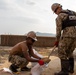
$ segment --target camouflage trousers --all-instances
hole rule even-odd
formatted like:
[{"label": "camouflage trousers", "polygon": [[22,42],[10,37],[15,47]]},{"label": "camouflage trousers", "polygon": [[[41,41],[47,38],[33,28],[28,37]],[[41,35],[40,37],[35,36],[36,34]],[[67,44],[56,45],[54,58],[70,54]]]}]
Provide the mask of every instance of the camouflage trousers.
[{"label": "camouflage trousers", "polygon": [[58,49],[58,55],[60,59],[70,59],[68,58],[73,57],[73,52],[75,48],[75,46],[76,38],[66,38],[64,37],[60,39]]},{"label": "camouflage trousers", "polygon": [[23,57],[16,55],[9,55],[9,59],[8,57],[9,61],[10,63],[11,61],[11,63],[16,65],[21,68],[25,67],[29,62]]}]

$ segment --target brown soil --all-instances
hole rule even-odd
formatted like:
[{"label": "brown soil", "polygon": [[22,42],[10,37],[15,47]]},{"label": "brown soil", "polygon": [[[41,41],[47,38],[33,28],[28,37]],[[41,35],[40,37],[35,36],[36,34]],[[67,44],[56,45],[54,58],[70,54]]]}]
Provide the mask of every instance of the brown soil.
[{"label": "brown soil", "polygon": [[[60,71],[60,61],[58,57],[56,57],[57,55],[57,49],[56,51],[52,53],[50,57],[51,61],[48,65],[48,66],[43,72],[41,75],[54,75],[55,72]],[[0,47],[0,70],[5,67],[8,68],[11,63],[8,62],[8,58],[9,52],[10,51],[12,47],[7,47],[3,46],[5,47],[1,46]],[[36,47],[35,48],[38,52],[44,56],[48,56],[52,49],[53,48],[46,47],[48,48],[44,48]],[[76,50],[74,51],[75,63],[75,73],[72,75],[76,75]],[[19,75],[26,75],[24,74],[29,75],[30,75],[30,72],[21,72],[21,74]],[[11,74],[0,72],[0,75],[11,75]],[[31,64],[27,65],[30,66],[30,65]],[[71,74],[70,73],[70,75],[71,75]]]}]

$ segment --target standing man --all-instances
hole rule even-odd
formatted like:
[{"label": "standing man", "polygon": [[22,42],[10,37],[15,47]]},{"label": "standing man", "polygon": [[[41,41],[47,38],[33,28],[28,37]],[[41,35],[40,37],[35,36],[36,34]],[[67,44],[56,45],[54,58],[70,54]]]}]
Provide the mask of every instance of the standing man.
[{"label": "standing man", "polygon": [[[17,69],[20,68],[21,68],[21,71],[26,70],[26,65],[27,67],[28,62],[37,62],[41,65],[45,64],[43,63],[47,63],[51,60],[46,58],[41,59],[41,57],[40,57],[35,54],[34,55],[33,48],[32,47],[34,42],[37,41],[36,35],[35,32],[31,31],[27,34],[26,40],[21,42],[20,42],[14,46],[10,52],[9,57],[9,62],[11,62],[12,63],[9,68],[11,68],[9,69],[13,72],[18,72]],[[35,58],[37,59],[35,59],[31,58],[31,56]]]},{"label": "standing man", "polygon": [[69,75],[69,73],[74,73],[74,61],[73,52],[75,48],[76,36],[76,13],[74,11],[68,10],[64,10],[62,9],[62,5],[58,3],[53,3],[55,4],[52,4],[51,8],[54,13],[58,15],[56,19],[56,40],[55,45],[58,46],[58,54],[61,61],[61,71],[59,73],[55,73],[55,75]]}]

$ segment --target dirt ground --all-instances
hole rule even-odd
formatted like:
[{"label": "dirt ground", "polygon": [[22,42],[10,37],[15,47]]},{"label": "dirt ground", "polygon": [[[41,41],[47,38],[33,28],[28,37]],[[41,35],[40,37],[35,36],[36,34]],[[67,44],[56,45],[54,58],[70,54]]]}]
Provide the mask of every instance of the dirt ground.
[{"label": "dirt ground", "polygon": [[[54,73],[60,71],[60,61],[58,57],[57,56],[57,49],[51,54],[50,59],[51,59],[50,63],[49,63],[47,68],[43,71],[41,75],[54,75]],[[5,67],[5,68],[9,68],[9,67],[11,63],[8,62],[8,56],[10,51],[12,47],[0,46],[0,70]],[[44,56],[48,56],[52,49],[52,48],[47,47],[47,48],[34,47],[40,54]],[[75,73],[73,74],[69,74],[72,75],[76,75],[76,48],[74,51],[75,64],[75,68],[73,69],[75,69]],[[23,72],[19,75],[30,75],[30,72],[29,72],[25,71],[27,72]],[[0,74],[1,75],[10,75],[8,74]],[[32,65],[29,63],[28,67],[29,67]]]}]

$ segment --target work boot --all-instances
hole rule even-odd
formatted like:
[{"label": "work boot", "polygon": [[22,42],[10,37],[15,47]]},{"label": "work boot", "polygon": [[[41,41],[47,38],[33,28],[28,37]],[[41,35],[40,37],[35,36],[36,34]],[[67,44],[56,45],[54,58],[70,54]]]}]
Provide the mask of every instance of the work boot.
[{"label": "work boot", "polygon": [[17,69],[20,68],[13,64],[11,65],[10,65],[9,69],[13,72],[18,72]]},{"label": "work boot", "polygon": [[53,74],[56,75],[69,75],[68,69],[69,67],[69,61],[65,59],[61,59],[61,71],[57,73]]},{"label": "work boot", "polygon": [[20,71],[30,71],[31,69],[32,68],[24,67],[20,69],[22,70]]},{"label": "work boot", "polygon": [[69,71],[70,73],[74,73],[74,58],[69,58]]}]

